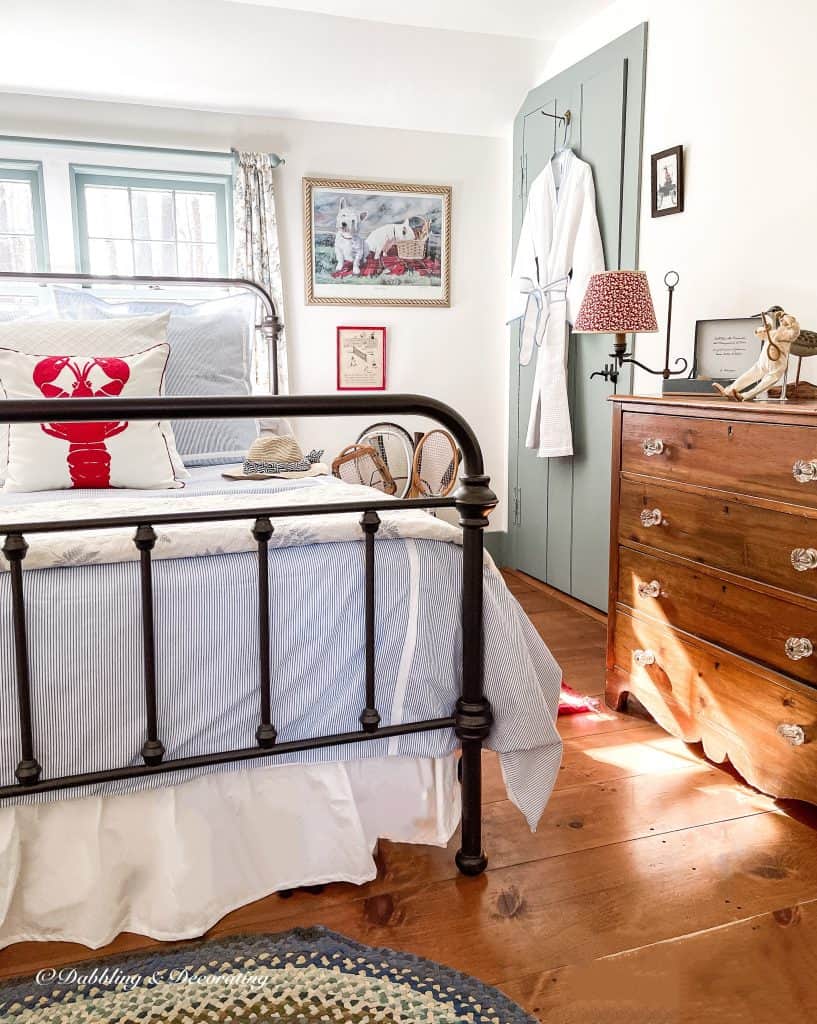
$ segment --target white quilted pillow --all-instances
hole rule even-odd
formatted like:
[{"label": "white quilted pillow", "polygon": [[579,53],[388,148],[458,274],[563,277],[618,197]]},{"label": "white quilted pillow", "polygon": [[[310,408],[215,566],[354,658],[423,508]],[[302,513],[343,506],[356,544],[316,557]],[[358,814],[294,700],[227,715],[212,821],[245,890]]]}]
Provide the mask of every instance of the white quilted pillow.
[{"label": "white quilted pillow", "polygon": [[[76,356],[100,355],[121,356],[142,352],[156,345],[165,343],[170,312],[166,312],[156,315],[125,318],[113,320],[91,320],[83,321],[23,319],[0,324],[0,347],[31,354],[58,355],[70,353]],[[175,477],[179,480],[190,479],[178,451],[169,421],[161,421],[160,427],[173,461]],[[8,425],[0,422],[0,481],[5,480],[8,449]],[[2,420],[2,408],[0,404],[0,421]]]},{"label": "white quilted pillow", "polygon": [[[8,461],[4,490],[25,492],[69,488],[171,488],[181,486],[176,476],[168,443],[158,421],[113,421],[105,422],[14,424],[9,428]],[[119,356],[31,354],[9,349],[0,349],[0,381],[8,399],[98,397],[102,403],[106,396],[127,398],[160,396],[170,348],[162,343],[139,353]]]}]

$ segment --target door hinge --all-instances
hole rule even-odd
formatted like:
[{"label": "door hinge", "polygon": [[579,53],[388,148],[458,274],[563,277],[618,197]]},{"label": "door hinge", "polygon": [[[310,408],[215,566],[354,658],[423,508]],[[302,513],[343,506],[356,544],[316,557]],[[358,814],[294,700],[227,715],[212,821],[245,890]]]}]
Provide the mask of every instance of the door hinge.
[{"label": "door hinge", "polygon": [[520,176],[519,197],[524,198],[526,190],[527,164],[527,157],[525,152],[520,155]]},{"label": "door hinge", "polygon": [[522,493],[521,488],[515,487],[513,490],[513,504],[512,523],[517,526],[521,526],[522,518],[522,503],[521,499]]}]

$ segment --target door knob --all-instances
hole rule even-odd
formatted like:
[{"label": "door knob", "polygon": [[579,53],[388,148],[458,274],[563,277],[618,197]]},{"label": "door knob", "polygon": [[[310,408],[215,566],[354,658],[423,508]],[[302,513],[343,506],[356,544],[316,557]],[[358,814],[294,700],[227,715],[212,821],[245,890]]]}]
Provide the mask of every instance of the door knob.
[{"label": "door knob", "polygon": [[817,459],[811,460],[799,460],[794,463],[792,471],[793,476],[796,481],[802,483],[817,481]]},{"label": "door knob", "polygon": [[801,725],[790,723],[783,723],[777,726],[777,733],[792,746],[796,746],[803,745],[806,741],[806,733]]},{"label": "door knob", "polygon": [[791,563],[794,569],[800,572],[817,569],[817,548],[797,548],[791,551]]},{"label": "door knob", "polygon": [[650,583],[640,582],[637,588],[638,595],[643,598],[649,597],[658,598],[661,593],[661,587],[660,582],[656,580],[652,580]]},{"label": "door knob", "polygon": [[785,653],[790,660],[797,661],[809,657],[814,653],[814,647],[810,639],[806,637],[789,637],[785,643]]},{"label": "door knob", "polygon": [[663,521],[663,517],[660,509],[656,508],[651,510],[645,509],[640,514],[640,522],[645,528],[649,528],[661,525]]}]

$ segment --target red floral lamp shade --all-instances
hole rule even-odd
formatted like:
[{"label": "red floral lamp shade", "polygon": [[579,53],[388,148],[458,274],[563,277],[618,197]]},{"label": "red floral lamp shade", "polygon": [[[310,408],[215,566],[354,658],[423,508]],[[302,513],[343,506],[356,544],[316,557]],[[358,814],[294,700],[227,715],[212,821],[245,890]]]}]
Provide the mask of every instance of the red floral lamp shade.
[{"label": "red floral lamp shade", "polygon": [[624,270],[599,273],[591,277],[573,329],[577,333],[594,333],[617,334],[657,332],[658,326],[646,275],[644,271]]}]

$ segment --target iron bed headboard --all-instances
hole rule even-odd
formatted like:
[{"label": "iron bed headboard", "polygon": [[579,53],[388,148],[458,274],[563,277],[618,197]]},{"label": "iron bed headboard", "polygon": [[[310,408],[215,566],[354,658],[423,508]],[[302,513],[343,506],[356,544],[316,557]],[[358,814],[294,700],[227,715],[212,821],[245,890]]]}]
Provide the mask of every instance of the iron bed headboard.
[{"label": "iron bed headboard", "polygon": [[[255,509],[166,513],[149,516],[122,516],[54,522],[0,523],[0,533],[6,537],[1,549],[9,562],[21,757],[15,769],[16,785],[0,787],[0,798],[65,789],[234,762],[247,762],[270,756],[453,727],[461,745],[462,824],[461,845],[454,859],[463,875],[478,875],[488,864],[482,846],[481,749],[492,728],[492,709],[484,694],[483,571],[483,533],[497,499],[484,472],[482,451],[473,430],[461,415],[443,402],[419,395],[397,394],[380,396],[266,396],[213,398],[75,399],[6,400],[0,406],[0,420],[9,424],[50,422],[296,416],[398,414],[427,416],[448,428],[462,449],[464,474],[451,498],[376,499],[329,505],[280,506],[259,504]],[[36,757],[25,601],[24,562],[28,548],[25,534],[113,527],[134,526],[133,542],[139,551],[143,658],[145,673],[145,741],[141,750],[142,764],[45,779]],[[258,564],[259,721],[255,746],[167,760],[159,723],[152,571],[152,553],[158,524],[251,519]],[[269,543],[277,516],[359,512],[364,545],[365,702],[359,718],[361,730],[279,742],[271,714]],[[450,716],[382,727],[375,696],[375,540],[380,523],[379,512],[398,509],[456,507],[463,532],[463,566],[461,599],[462,651],[460,695]]]},{"label": "iron bed headboard", "polygon": [[279,391],[277,346],[282,324],[271,295],[264,287],[248,279],[234,278],[194,277],[189,278],[175,277],[96,275],[81,273],[26,272],[0,272],[0,285],[4,282],[15,282],[42,285],[99,285],[146,286],[150,288],[217,288],[222,287],[251,292],[260,301],[264,309],[264,315],[256,327],[263,334],[269,349],[271,391],[276,396]]}]

